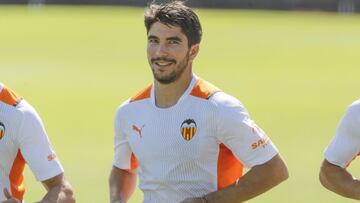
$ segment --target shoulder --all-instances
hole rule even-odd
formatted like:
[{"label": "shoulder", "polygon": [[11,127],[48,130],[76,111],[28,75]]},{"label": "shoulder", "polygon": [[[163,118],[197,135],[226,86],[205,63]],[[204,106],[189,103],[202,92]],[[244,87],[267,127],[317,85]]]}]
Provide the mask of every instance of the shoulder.
[{"label": "shoulder", "polygon": [[18,104],[17,109],[21,112],[22,112],[23,117],[24,121],[25,124],[26,122],[26,125],[34,125],[32,126],[39,125],[40,123],[41,127],[43,125],[41,119],[39,115],[33,106],[30,104],[25,100],[20,100],[22,101]]},{"label": "shoulder", "polygon": [[0,83],[0,102],[2,102],[8,105],[13,106],[17,106],[20,102],[22,99],[21,97],[16,94],[16,93],[6,86],[4,84]]},{"label": "shoulder", "polygon": [[355,117],[358,117],[359,119],[360,115],[360,100],[358,100],[354,102],[348,107],[347,112],[347,114],[349,114]]},{"label": "shoulder", "polygon": [[217,92],[209,99],[218,105],[226,107],[237,106],[243,106],[243,105],[240,101],[240,100],[231,95],[224,92]]},{"label": "shoulder", "polygon": [[121,104],[119,108],[121,108],[127,106],[127,105],[143,101],[150,99],[151,95],[152,85],[152,83],[145,88],[140,91],[133,96],[131,97]]},{"label": "shoulder", "polygon": [[358,125],[358,124],[360,121],[360,100],[358,100],[349,105],[345,113],[343,120],[343,122],[348,123],[354,123]]},{"label": "shoulder", "polygon": [[143,89],[133,96],[128,100],[129,102],[130,103],[131,103],[143,100],[149,99],[151,97],[151,93],[152,85],[148,85],[147,87]]},{"label": "shoulder", "polygon": [[358,100],[354,102],[348,107],[344,116],[340,127],[346,128],[351,131],[352,131],[356,134],[360,134],[360,100]]},{"label": "shoulder", "polygon": [[238,111],[242,112],[247,113],[247,111],[240,100],[224,92],[218,92],[214,94],[209,100],[215,104],[220,111],[225,113],[228,111]]},{"label": "shoulder", "polygon": [[198,79],[197,83],[194,86],[190,94],[192,96],[203,99],[207,100],[213,104],[218,110],[221,113],[227,114],[229,110],[230,111],[243,112],[247,112],[242,103],[236,98],[224,92],[220,89],[218,88],[214,85],[207,81],[202,79]]},{"label": "shoulder", "polygon": [[135,104],[138,104],[144,101],[146,101],[151,98],[151,93],[152,85],[148,85],[148,86],[140,91],[136,94],[130,98],[128,99],[119,106],[116,111],[116,117],[117,117],[121,114],[122,114]]},{"label": "shoulder", "polygon": [[205,80],[199,78],[193,88],[190,93],[191,96],[199,98],[208,100],[209,99],[216,93],[221,91],[221,90],[209,82]]}]

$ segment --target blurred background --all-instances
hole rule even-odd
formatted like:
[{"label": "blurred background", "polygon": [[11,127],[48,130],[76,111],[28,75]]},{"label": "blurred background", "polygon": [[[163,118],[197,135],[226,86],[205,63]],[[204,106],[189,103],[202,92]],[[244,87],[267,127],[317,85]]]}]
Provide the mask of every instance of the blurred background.
[{"label": "blurred background", "polygon": [[[187,4],[194,7],[200,18],[204,33],[200,53],[195,62],[194,69],[196,74],[215,84],[226,92],[240,99],[248,109],[252,117],[267,133],[280,150],[288,165],[290,172],[289,180],[265,194],[248,202],[259,203],[286,202],[290,203],[355,202],[338,196],[325,190],[318,181],[318,172],[323,157],[322,152],[332,137],[345,110],[355,100],[360,98],[360,0],[189,0]],[[112,165],[113,151],[113,120],[115,111],[122,102],[152,82],[152,75],[146,59],[146,34],[143,22],[143,13],[148,0],[0,0],[0,80],[28,100],[39,112],[46,126],[50,138],[65,168],[67,177],[73,186],[79,203],[109,202],[108,177]],[[45,191],[27,167],[25,176],[26,192],[25,197],[26,203],[40,200]],[[360,176],[360,162],[355,160],[349,169],[355,176]],[[142,201],[142,193],[138,189],[129,202],[137,203]]]},{"label": "blurred background", "polygon": [[[351,12],[358,11],[360,7],[360,0],[205,0],[207,1],[199,0],[188,0],[187,5],[194,7],[217,8],[229,8],[252,9],[269,9],[292,10],[319,10],[330,11]],[[0,0],[0,3],[7,4],[31,4],[35,5],[48,4],[56,4],[79,5],[114,5],[137,6],[146,6],[150,2],[166,2],[166,0],[98,0]]]}]

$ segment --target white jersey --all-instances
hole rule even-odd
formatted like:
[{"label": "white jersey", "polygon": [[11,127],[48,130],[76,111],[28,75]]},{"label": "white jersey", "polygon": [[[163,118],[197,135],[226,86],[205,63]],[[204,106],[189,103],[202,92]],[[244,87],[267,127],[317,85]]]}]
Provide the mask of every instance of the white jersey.
[{"label": "white jersey", "polygon": [[13,196],[22,201],[25,188],[23,182],[23,171],[26,163],[29,165],[37,180],[41,181],[46,180],[62,173],[63,169],[58,159],[57,159],[46,134],[43,124],[35,110],[24,100],[16,96],[15,93],[2,84],[0,82],[0,191],[0,202],[5,200],[3,189],[6,188],[11,192]]},{"label": "white jersey", "polygon": [[154,89],[152,85],[138,95],[127,101],[117,110],[115,121],[115,151],[114,166],[121,169],[129,169],[136,168],[140,179],[140,188],[144,193],[144,203],[177,203],[187,198],[201,196],[228,186],[236,182],[242,174],[242,165],[249,168],[267,162],[279,152],[263,131],[250,119],[247,111],[238,100],[218,90],[211,84],[194,76],[190,86],[175,105],[165,109],[155,106]]},{"label": "white jersey", "polygon": [[324,153],[326,159],[331,163],[339,166],[344,168],[348,166],[353,159],[359,154],[360,150],[360,99],[351,105],[348,109],[341,121],[339,125],[335,135],[329,145],[326,149]]}]

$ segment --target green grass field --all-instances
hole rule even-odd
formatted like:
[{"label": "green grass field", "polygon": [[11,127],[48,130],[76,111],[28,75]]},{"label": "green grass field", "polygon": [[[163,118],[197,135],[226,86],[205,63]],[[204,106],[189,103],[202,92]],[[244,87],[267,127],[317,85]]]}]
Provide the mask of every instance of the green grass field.
[{"label": "green grass field", "polygon": [[[200,54],[195,63],[195,72],[241,100],[259,125],[264,128],[281,151],[289,167],[291,177],[285,183],[250,202],[257,203],[285,203],[354,202],[339,197],[322,188],[317,178],[323,150],[333,135],[339,120],[348,105],[360,97],[360,15],[340,16],[334,13],[307,12],[280,12],[229,10],[198,10],[202,22],[204,33]],[[112,165],[113,149],[113,119],[116,108],[126,99],[151,82],[152,76],[146,60],[146,38],[142,15],[143,9],[115,7],[46,7],[38,9],[29,9],[25,7],[2,7],[0,9],[0,80],[15,90],[35,106],[43,119],[52,142],[65,168],[67,176],[74,188],[79,203],[108,203],[108,176]],[[28,168],[26,174],[27,191],[25,196],[28,203],[39,200],[44,193],[41,184],[36,182]],[[138,189],[129,203],[140,203],[143,195]],[[360,177],[360,163],[356,160],[349,169]]]}]

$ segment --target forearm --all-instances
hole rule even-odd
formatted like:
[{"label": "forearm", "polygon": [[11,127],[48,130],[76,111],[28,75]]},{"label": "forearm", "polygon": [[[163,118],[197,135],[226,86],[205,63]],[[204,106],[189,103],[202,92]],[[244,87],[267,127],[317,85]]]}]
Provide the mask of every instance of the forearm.
[{"label": "forearm", "polygon": [[73,193],[69,184],[67,182],[66,184],[52,187],[47,193],[44,197],[40,202],[41,203],[75,203],[75,199],[73,195]]},{"label": "forearm", "polygon": [[129,199],[131,195],[125,194],[121,191],[122,186],[117,183],[110,178],[110,202],[113,203],[126,203],[128,199]]},{"label": "forearm", "polygon": [[267,191],[280,183],[285,180],[288,176],[287,168],[282,160],[279,155],[278,155],[268,162],[262,165],[256,166],[250,170],[239,180],[237,184],[229,187],[209,194],[204,197],[210,203],[217,202],[228,203],[232,203],[243,202],[259,195]]},{"label": "forearm", "polygon": [[360,181],[355,178],[345,169],[330,163],[326,160],[324,160],[320,172],[320,181],[324,187],[342,196],[354,199],[360,200]]},{"label": "forearm", "polygon": [[119,169],[115,167],[114,166],[111,172],[109,180],[110,194],[110,202],[113,203],[126,203],[133,193],[135,189],[136,183],[136,175],[135,171],[127,171]]}]

